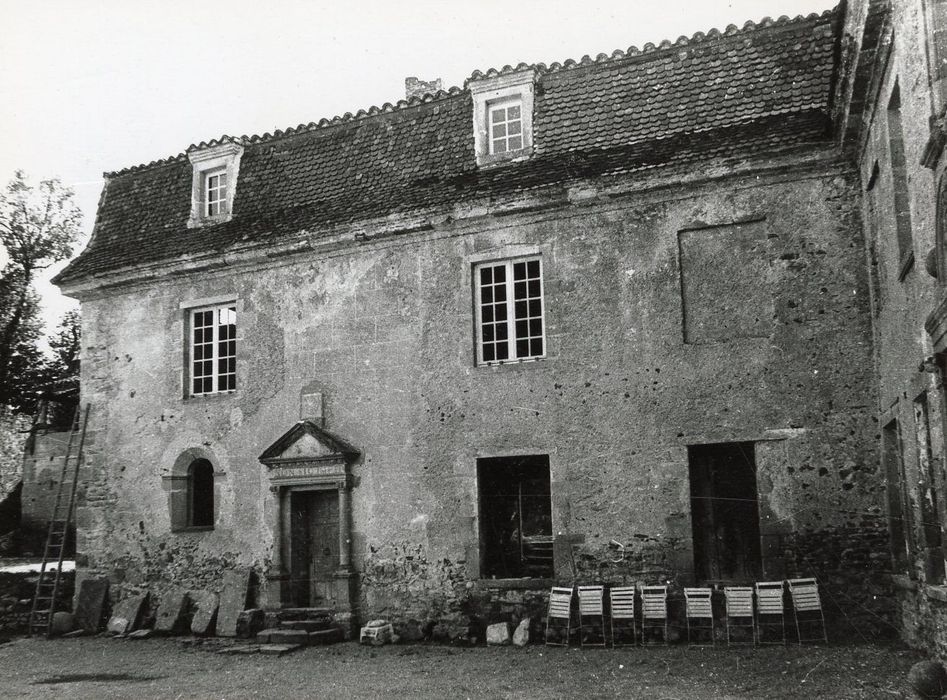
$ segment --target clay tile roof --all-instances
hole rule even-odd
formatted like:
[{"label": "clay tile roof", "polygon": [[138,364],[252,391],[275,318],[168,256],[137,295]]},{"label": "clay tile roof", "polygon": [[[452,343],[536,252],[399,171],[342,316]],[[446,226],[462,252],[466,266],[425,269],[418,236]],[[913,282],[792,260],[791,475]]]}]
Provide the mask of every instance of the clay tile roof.
[{"label": "clay tile roof", "polygon": [[[524,64],[474,72],[467,82],[533,68],[537,74],[532,157],[526,162],[478,170],[474,150],[470,90],[458,87],[256,136],[225,136],[191,146],[183,154],[107,174],[90,246],[55,279],[63,283],[144,262],[155,262],[201,252],[223,251],[234,245],[274,240],[296,233],[434,207],[450,208],[466,200],[500,197],[521,190],[562,184],[572,178],[691,168],[700,159],[724,162],[766,152],[824,144],[829,140],[830,95],[840,21],[836,10],[817,15],[763,20],[654,44],[549,64]],[[186,152],[233,141],[244,144],[231,222],[188,230],[192,171]]]}]

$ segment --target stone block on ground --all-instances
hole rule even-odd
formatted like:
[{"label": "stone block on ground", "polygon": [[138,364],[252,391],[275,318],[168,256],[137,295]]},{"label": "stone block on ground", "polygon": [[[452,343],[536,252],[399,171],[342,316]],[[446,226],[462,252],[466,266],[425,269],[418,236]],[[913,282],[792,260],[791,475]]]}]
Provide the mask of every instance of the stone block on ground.
[{"label": "stone block on ground", "polygon": [[126,637],[128,639],[146,639],[152,636],[154,630],[148,629],[140,629],[129,633]]},{"label": "stone block on ground", "polygon": [[394,625],[395,631],[403,641],[414,642],[423,640],[424,633],[418,620],[410,619]]},{"label": "stone block on ground", "polygon": [[531,621],[529,617],[524,617],[519,623],[514,631],[512,641],[513,645],[520,647],[526,646],[530,640],[530,623]]},{"label": "stone block on ground", "polygon": [[160,597],[155,620],[154,630],[159,633],[168,634],[180,634],[186,632],[189,626],[190,600],[187,592],[176,590],[169,590]]},{"label": "stone block on ground", "polygon": [[249,609],[241,612],[237,620],[236,633],[237,637],[244,638],[253,638],[260,630],[264,629],[264,622],[265,618],[263,609]]},{"label": "stone block on ground", "polygon": [[511,643],[510,626],[507,622],[492,624],[487,627],[487,636],[486,640],[488,645],[507,645]]},{"label": "stone block on ground", "polygon": [[95,633],[101,630],[109,584],[108,578],[103,577],[83,577],[79,585],[75,600],[74,623],[77,628],[89,633]]},{"label": "stone block on ground", "polygon": [[50,630],[52,635],[57,636],[61,636],[74,630],[74,614],[67,612],[54,612]]},{"label": "stone block on ground", "polygon": [[218,595],[209,591],[192,591],[188,594],[194,606],[194,614],[191,623],[191,633],[202,636],[209,636],[214,634],[219,603]]},{"label": "stone block on ground", "polygon": [[908,673],[908,683],[917,695],[925,700],[939,700],[947,691],[947,669],[938,661],[925,660],[914,664]]},{"label": "stone block on ground", "polygon": [[139,626],[147,597],[147,594],[129,596],[120,601],[114,608],[112,616],[107,625],[107,630],[114,634],[126,634]]},{"label": "stone block on ground", "polygon": [[237,621],[241,612],[246,610],[250,588],[252,571],[248,569],[226,570],[223,575],[223,584],[220,596],[216,632],[217,636],[225,636],[232,637],[237,635]]},{"label": "stone block on ground", "polygon": [[376,646],[387,644],[392,642],[393,632],[392,625],[386,620],[372,620],[362,627],[359,636],[359,642],[362,644],[369,644]]}]

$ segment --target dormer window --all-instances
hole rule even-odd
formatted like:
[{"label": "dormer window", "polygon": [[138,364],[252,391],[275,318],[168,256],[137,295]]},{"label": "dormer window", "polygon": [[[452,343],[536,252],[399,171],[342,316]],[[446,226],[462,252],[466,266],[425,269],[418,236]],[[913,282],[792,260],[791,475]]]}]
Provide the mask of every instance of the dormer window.
[{"label": "dormer window", "polygon": [[473,100],[473,122],[477,163],[482,167],[528,158],[532,152],[532,122],[534,95],[535,69],[527,69],[512,73],[486,78],[471,79],[468,84]]},{"label": "dormer window", "polygon": [[187,154],[192,165],[193,178],[191,210],[188,226],[192,228],[220,223],[230,220],[232,213],[240,161],[244,148],[238,141],[226,141],[217,145],[193,150]]}]

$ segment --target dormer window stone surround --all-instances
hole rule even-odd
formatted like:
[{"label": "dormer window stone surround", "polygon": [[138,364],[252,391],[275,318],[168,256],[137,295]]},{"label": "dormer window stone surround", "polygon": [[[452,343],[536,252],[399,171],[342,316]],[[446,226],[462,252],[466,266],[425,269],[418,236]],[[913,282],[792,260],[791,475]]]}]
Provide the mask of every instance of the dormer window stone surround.
[{"label": "dormer window stone surround", "polygon": [[188,151],[188,157],[193,167],[191,205],[188,227],[193,228],[226,222],[232,218],[233,203],[240,163],[244,148],[239,140],[230,140],[211,146],[198,147]]},{"label": "dormer window stone surround", "polygon": [[484,78],[471,79],[468,83],[473,103],[473,123],[477,166],[488,166],[527,159],[532,153],[533,143],[533,116],[535,85],[537,73],[534,67],[522,70]]}]

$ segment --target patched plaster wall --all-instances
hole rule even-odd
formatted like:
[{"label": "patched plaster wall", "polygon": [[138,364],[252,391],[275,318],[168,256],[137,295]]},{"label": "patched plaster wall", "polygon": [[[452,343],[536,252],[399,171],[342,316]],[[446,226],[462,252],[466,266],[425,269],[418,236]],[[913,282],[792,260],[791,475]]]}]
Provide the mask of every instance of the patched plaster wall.
[{"label": "patched plaster wall", "polygon": [[[520,454],[549,454],[557,576],[563,580],[626,581],[647,576],[689,582],[692,570],[687,444],[756,441],[765,570],[779,576],[800,562],[801,573],[819,573],[828,562],[811,560],[792,534],[831,532],[840,546],[883,529],[874,412],[871,339],[856,181],[831,162],[807,171],[791,170],[566,207],[555,211],[473,219],[430,231],[348,244],[334,252],[287,257],[257,269],[223,268],[90,295],[83,301],[83,400],[93,403],[88,459],[79,509],[80,549],[91,565],[135,585],[200,587],[226,567],[242,565],[270,574],[278,505],[257,455],[299,419],[301,393],[322,392],[326,427],[362,451],[353,471],[353,559],[358,572],[363,615],[457,620],[474,614],[471,601],[480,599],[476,458]],[[747,219],[766,244],[752,264],[765,267],[767,295],[722,278],[731,306],[752,305],[753,334],[725,342],[685,343],[679,246],[681,232],[717,231]],[[475,367],[471,261],[506,257],[523,247],[540,252],[544,268],[548,358],[518,365]],[[238,301],[237,392],[229,395],[183,398],[183,303],[228,294]],[[220,468],[215,480],[217,523],[213,532],[172,533],[163,481],[181,452],[195,446],[212,452]],[[721,243],[693,262],[715,293],[712,270],[736,270],[732,250]],[[626,560],[616,565],[608,541],[629,543]]]}]

